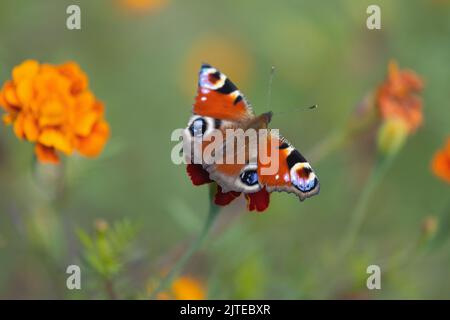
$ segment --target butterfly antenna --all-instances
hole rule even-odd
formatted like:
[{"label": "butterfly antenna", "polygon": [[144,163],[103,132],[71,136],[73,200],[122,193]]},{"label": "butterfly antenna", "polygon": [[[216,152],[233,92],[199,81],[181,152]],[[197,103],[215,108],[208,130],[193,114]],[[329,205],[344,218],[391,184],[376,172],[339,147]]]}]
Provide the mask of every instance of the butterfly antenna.
[{"label": "butterfly antenna", "polygon": [[303,106],[296,107],[289,110],[284,111],[280,112],[274,113],[274,115],[277,115],[289,113],[293,111],[297,111],[302,110],[304,111],[311,110],[318,108],[318,106],[317,104],[313,104],[315,105],[305,107]]},{"label": "butterfly antenna", "polygon": [[271,68],[269,78],[268,92],[267,101],[267,110],[270,110],[271,99],[272,87],[273,78],[275,73],[275,66],[271,66]]}]

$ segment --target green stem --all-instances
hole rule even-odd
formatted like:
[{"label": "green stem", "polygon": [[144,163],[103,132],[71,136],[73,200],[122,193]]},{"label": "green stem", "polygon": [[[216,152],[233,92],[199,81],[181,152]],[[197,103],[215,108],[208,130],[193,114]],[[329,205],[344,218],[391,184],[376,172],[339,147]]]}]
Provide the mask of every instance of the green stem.
[{"label": "green stem", "polygon": [[368,206],[371,196],[393,161],[395,154],[385,156],[379,159],[372,170],[370,177],[364,188],[351,217],[349,226],[345,236],[341,244],[338,256],[342,259],[346,256],[353,246],[359,232],[368,210]]},{"label": "green stem", "polygon": [[[33,191],[39,189],[32,201],[34,207],[43,207],[42,213],[47,219],[52,218],[52,226],[49,240],[46,235],[37,234],[41,241],[39,243],[36,250],[38,255],[45,263],[49,272],[50,278],[54,283],[55,291],[59,298],[64,298],[68,292],[65,287],[60,285],[65,283],[60,275],[60,270],[64,267],[63,263],[66,259],[67,255],[67,238],[63,236],[63,227],[61,210],[63,212],[64,202],[60,199],[64,197],[64,192],[66,184],[65,175],[65,163],[63,162],[59,165],[48,165],[47,170],[52,172],[43,171],[44,165],[41,164],[34,154],[31,161],[30,176],[33,182]],[[37,212],[32,212],[31,220],[36,219]]]},{"label": "green stem", "polygon": [[114,284],[112,279],[110,278],[105,278],[104,285],[105,285],[105,289],[107,296],[110,300],[117,300],[118,297],[114,288]]},{"label": "green stem", "polygon": [[191,245],[189,248],[174,266],[171,270],[163,279],[160,283],[158,287],[152,293],[150,298],[155,299],[160,292],[164,291],[181,272],[187,263],[191,258],[195,252],[199,249],[206,238],[215,220],[218,215],[220,207],[214,204],[213,200],[215,189],[216,189],[215,184],[212,184],[210,188],[210,203],[209,212],[206,221],[200,234]]},{"label": "green stem", "polygon": [[[379,184],[381,180],[395,158],[395,154],[391,154],[380,158],[377,161],[371,172],[370,176],[366,184],[351,216],[350,224],[340,245],[337,250],[337,258],[334,263],[335,266],[344,260],[354,245],[368,210],[368,205],[373,192]],[[330,290],[335,287],[338,280],[337,278],[331,278],[326,277],[327,286]]]}]

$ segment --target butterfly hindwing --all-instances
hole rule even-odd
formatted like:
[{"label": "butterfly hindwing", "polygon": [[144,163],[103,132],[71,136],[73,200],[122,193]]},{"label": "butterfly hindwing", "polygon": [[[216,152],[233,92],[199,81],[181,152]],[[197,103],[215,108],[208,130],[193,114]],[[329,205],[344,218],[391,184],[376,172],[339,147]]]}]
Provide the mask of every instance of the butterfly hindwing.
[{"label": "butterfly hindwing", "polygon": [[270,154],[268,155],[273,159],[277,159],[278,163],[278,168],[274,173],[268,174],[264,174],[263,168],[267,168],[268,164],[264,164],[258,161],[258,177],[260,184],[266,187],[269,192],[276,191],[284,191],[290,193],[294,193],[299,197],[301,201],[318,193],[320,189],[319,181],[309,162],[286,140],[273,132],[268,137],[267,145],[273,144],[274,148],[272,149],[268,146],[267,150],[274,150],[273,152],[277,152],[277,158]]},{"label": "butterfly hindwing", "polygon": [[[224,138],[224,142],[222,146],[215,155],[217,159],[222,159],[221,163],[210,163],[204,165],[205,169],[210,173],[210,178],[216,181],[222,188],[223,192],[234,191],[249,193],[253,193],[261,190],[262,186],[259,184],[257,172],[258,163],[257,165],[258,154],[257,145],[248,144],[248,140],[243,139],[244,143],[240,145],[237,145],[233,136],[229,136],[225,128],[229,129],[231,127],[224,127],[222,130],[222,134]],[[228,155],[229,157],[234,160],[230,161],[227,160]],[[236,127],[232,129],[241,129]],[[234,149],[233,153],[229,152]]]},{"label": "butterfly hindwing", "polygon": [[[184,132],[183,143],[190,144],[191,152],[185,156],[188,163],[201,163],[204,169],[209,173],[209,177],[220,185],[224,193],[232,191],[249,193],[259,191],[261,188],[258,183],[257,174],[257,146],[250,146],[246,143],[236,146],[234,138],[227,135],[227,129],[240,129],[238,122],[222,121],[204,116],[194,115]],[[201,159],[197,160],[194,148],[200,149],[201,153]],[[215,137],[217,134],[223,139],[216,144]],[[226,160],[231,154],[233,157],[232,161]],[[228,152],[234,148],[234,153]],[[241,158],[241,162],[236,160]]]}]

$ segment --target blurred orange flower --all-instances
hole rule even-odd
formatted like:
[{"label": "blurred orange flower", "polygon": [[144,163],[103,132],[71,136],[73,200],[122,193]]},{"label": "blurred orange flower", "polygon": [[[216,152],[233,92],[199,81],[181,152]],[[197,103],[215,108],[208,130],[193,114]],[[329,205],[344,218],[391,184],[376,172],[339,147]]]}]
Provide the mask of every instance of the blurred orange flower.
[{"label": "blurred orange flower", "polygon": [[131,11],[138,12],[145,12],[154,11],[163,7],[168,3],[168,0],[119,0],[119,2],[122,6],[123,7]]},{"label": "blurred orange flower", "polygon": [[206,299],[206,291],[203,284],[197,279],[189,276],[181,276],[172,283],[170,290],[158,294],[157,298],[160,300],[167,300],[171,299],[176,300],[202,300]]},{"label": "blurred orange flower", "polygon": [[422,123],[423,118],[422,109],[422,101],[418,94],[423,90],[423,81],[416,73],[410,70],[400,70],[396,62],[390,61],[388,68],[388,76],[384,83],[381,84],[376,95],[376,100],[379,111],[383,119],[394,118],[398,118],[404,121],[407,125],[409,133],[414,132]]},{"label": "blurred orange flower", "polygon": [[448,183],[450,183],[450,136],[447,140],[447,142],[446,147],[445,145],[443,149],[437,151],[434,156],[431,165],[433,173],[438,177],[442,179]]},{"label": "blurred orange flower", "polygon": [[70,62],[57,66],[46,64],[41,64],[34,60],[27,60],[15,67],[12,72],[12,79],[5,82],[0,92],[0,106],[7,112],[3,117],[4,124],[11,124],[17,137],[35,143],[35,153],[41,162],[59,163],[58,151],[70,156],[75,151],[86,156],[97,156],[101,151],[109,136],[110,131],[108,123],[104,119],[104,108],[102,103],[98,101],[88,87],[88,78],[76,63]]}]

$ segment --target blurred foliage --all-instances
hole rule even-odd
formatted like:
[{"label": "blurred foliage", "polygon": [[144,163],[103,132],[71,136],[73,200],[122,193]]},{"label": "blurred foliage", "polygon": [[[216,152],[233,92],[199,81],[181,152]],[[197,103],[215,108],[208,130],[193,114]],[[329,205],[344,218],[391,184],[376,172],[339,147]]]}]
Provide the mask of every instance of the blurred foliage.
[{"label": "blurred foliage", "polygon": [[77,229],[77,234],[83,246],[82,256],[86,264],[92,269],[102,278],[111,279],[122,271],[126,261],[127,253],[131,246],[133,240],[135,239],[137,231],[135,226],[129,221],[125,220],[114,223],[111,227],[105,220],[97,220],[95,224],[95,233],[91,236],[82,229]]}]

